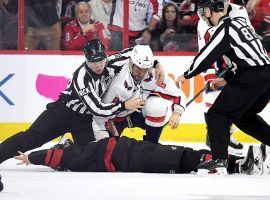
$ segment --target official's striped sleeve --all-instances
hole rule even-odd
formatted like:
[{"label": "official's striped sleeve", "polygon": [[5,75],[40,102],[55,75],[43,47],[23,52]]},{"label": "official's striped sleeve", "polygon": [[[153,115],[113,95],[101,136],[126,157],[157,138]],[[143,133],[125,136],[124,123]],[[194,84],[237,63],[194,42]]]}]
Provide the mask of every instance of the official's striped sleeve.
[{"label": "official's striped sleeve", "polygon": [[222,23],[217,29],[209,42],[201,49],[199,53],[195,58],[189,69],[184,73],[185,78],[189,79],[193,77],[210,68],[211,68],[212,64],[224,54],[228,51],[230,47],[229,36],[227,33],[228,31],[225,26],[223,22]]},{"label": "official's striped sleeve", "polygon": [[73,78],[73,85],[79,97],[92,114],[97,116],[104,117],[110,116],[122,111],[126,109],[123,102],[114,103],[106,104],[102,102],[101,98],[97,95],[95,90],[94,89],[92,84],[86,84],[88,83],[84,77],[87,73],[85,68],[81,68],[79,72]]},{"label": "official's striped sleeve", "polygon": [[270,59],[261,42],[258,37],[253,28],[249,26],[246,19],[242,17],[239,17],[232,19],[228,17],[223,17],[220,21],[218,26],[213,36],[210,41],[200,52],[195,58],[190,68],[184,74],[185,78],[190,78],[204,71],[210,67],[212,63],[222,56],[228,65],[230,70],[225,79],[234,76],[234,74],[256,67],[264,67],[270,64]]}]

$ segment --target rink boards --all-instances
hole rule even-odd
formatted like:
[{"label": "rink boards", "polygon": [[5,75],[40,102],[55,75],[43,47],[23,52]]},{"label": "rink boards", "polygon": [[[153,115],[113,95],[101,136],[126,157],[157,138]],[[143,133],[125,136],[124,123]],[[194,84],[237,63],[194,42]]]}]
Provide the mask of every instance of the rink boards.
[{"label": "rink boards", "polygon": [[[59,92],[65,88],[72,74],[75,70],[84,61],[84,57],[80,55],[0,55],[0,141],[17,132],[24,130],[32,123],[45,108],[46,104],[57,99]],[[203,113],[204,107],[204,95],[200,95],[185,111],[181,118],[181,126],[176,130],[172,130],[166,126],[161,138],[162,140],[179,141],[204,141],[205,137],[205,129]],[[160,61],[168,75],[174,78],[183,73],[194,56],[157,56],[156,58]],[[204,85],[203,77],[199,75],[195,78],[185,83],[182,88],[188,99],[191,99]],[[138,139],[142,137],[143,131],[138,129],[133,130],[127,129],[124,134]],[[251,142],[255,141],[238,131],[235,136],[242,141]],[[270,122],[270,105],[261,113],[268,123]]]}]

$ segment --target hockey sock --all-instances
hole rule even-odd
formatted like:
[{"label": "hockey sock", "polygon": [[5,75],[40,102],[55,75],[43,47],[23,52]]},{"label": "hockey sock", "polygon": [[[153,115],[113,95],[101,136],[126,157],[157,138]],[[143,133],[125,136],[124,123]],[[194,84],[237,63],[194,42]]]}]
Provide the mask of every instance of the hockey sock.
[{"label": "hockey sock", "polygon": [[154,143],[158,143],[158,141],[160,137],[163,127],[154,127],[147,125],[145,127],[146,133],[146,137],[147,141]]}]

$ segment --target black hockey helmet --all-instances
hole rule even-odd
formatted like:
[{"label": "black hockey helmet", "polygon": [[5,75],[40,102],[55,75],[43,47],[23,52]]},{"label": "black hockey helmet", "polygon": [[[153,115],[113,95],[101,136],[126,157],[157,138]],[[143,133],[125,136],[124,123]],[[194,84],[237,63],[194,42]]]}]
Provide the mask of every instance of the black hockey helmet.
[{"label": "black hockey helmet", "polygon": [[88,62],[98,62],[104,59],[106,59],[107,55],[106,56],[106,51],[104,45],[97,39],[93,39],[95,40],[90,40],[86,42],[83,48],[84,53],[86,58]]},{"label": "black hockey helmet", "polygon": [[202,10],[203,12],[204,7],[209,7],[210,10],[216,12],[220,12],[224,10],[224,0],[200,0],[198,6],[198,10]]}]

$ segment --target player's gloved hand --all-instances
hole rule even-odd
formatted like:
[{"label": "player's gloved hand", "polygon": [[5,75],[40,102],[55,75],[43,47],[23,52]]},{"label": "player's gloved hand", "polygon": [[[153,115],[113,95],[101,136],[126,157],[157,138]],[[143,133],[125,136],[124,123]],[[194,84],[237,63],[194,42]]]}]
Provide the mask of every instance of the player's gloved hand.
[{"label": "player's gloved hand", "polygon": [[163,82],[164,84],[165,77],[165,73],[163,68],[161,64],[159,62],[155,67],[155,75],[156,79],[156,83],[159,87]]},{"label": "player's gloved hand", "polygon": [[139,97],[134,96],[134,97],[131,98],[126,101],[125,102],[125,106],[126,110],[130,110],[138,112],[142,112],[138,109],[144,108],[143,107],[145,104],[145,100],[144,100]]},{"label": "player's gloved hand", "polygon": [[215,90],[219,88],[220,87],[221,87],[225,86],[227,82],[226,82],[224,78],[217,78],[213,80],[210,84],[210,88],[213,90]]},{"label": "player's gloved hand", "polygon": [[177,87],[180,88],[182,87],[180,87],[181,83],[184,83],[187,79],[183,76],[185,75],[180,75],[182,76],[177,77],[175,81]]},{"label": "player's gloved hand", "polygon": [[28,154],[23,153],[19,151],[17,152],[21,155],[13,157],[16,158],[14,159],[21,161],[16,165],[21,165],[26,164],[26,166],[30,164],[31,164],[31,163],[28,158]]},{"label": "player's gloved hand", "polygon": [[178,112],[174,111],[171,116],[168,123],[171,128],[174,129],[178,127],[180,120],[180,116],[182,115]]}]

